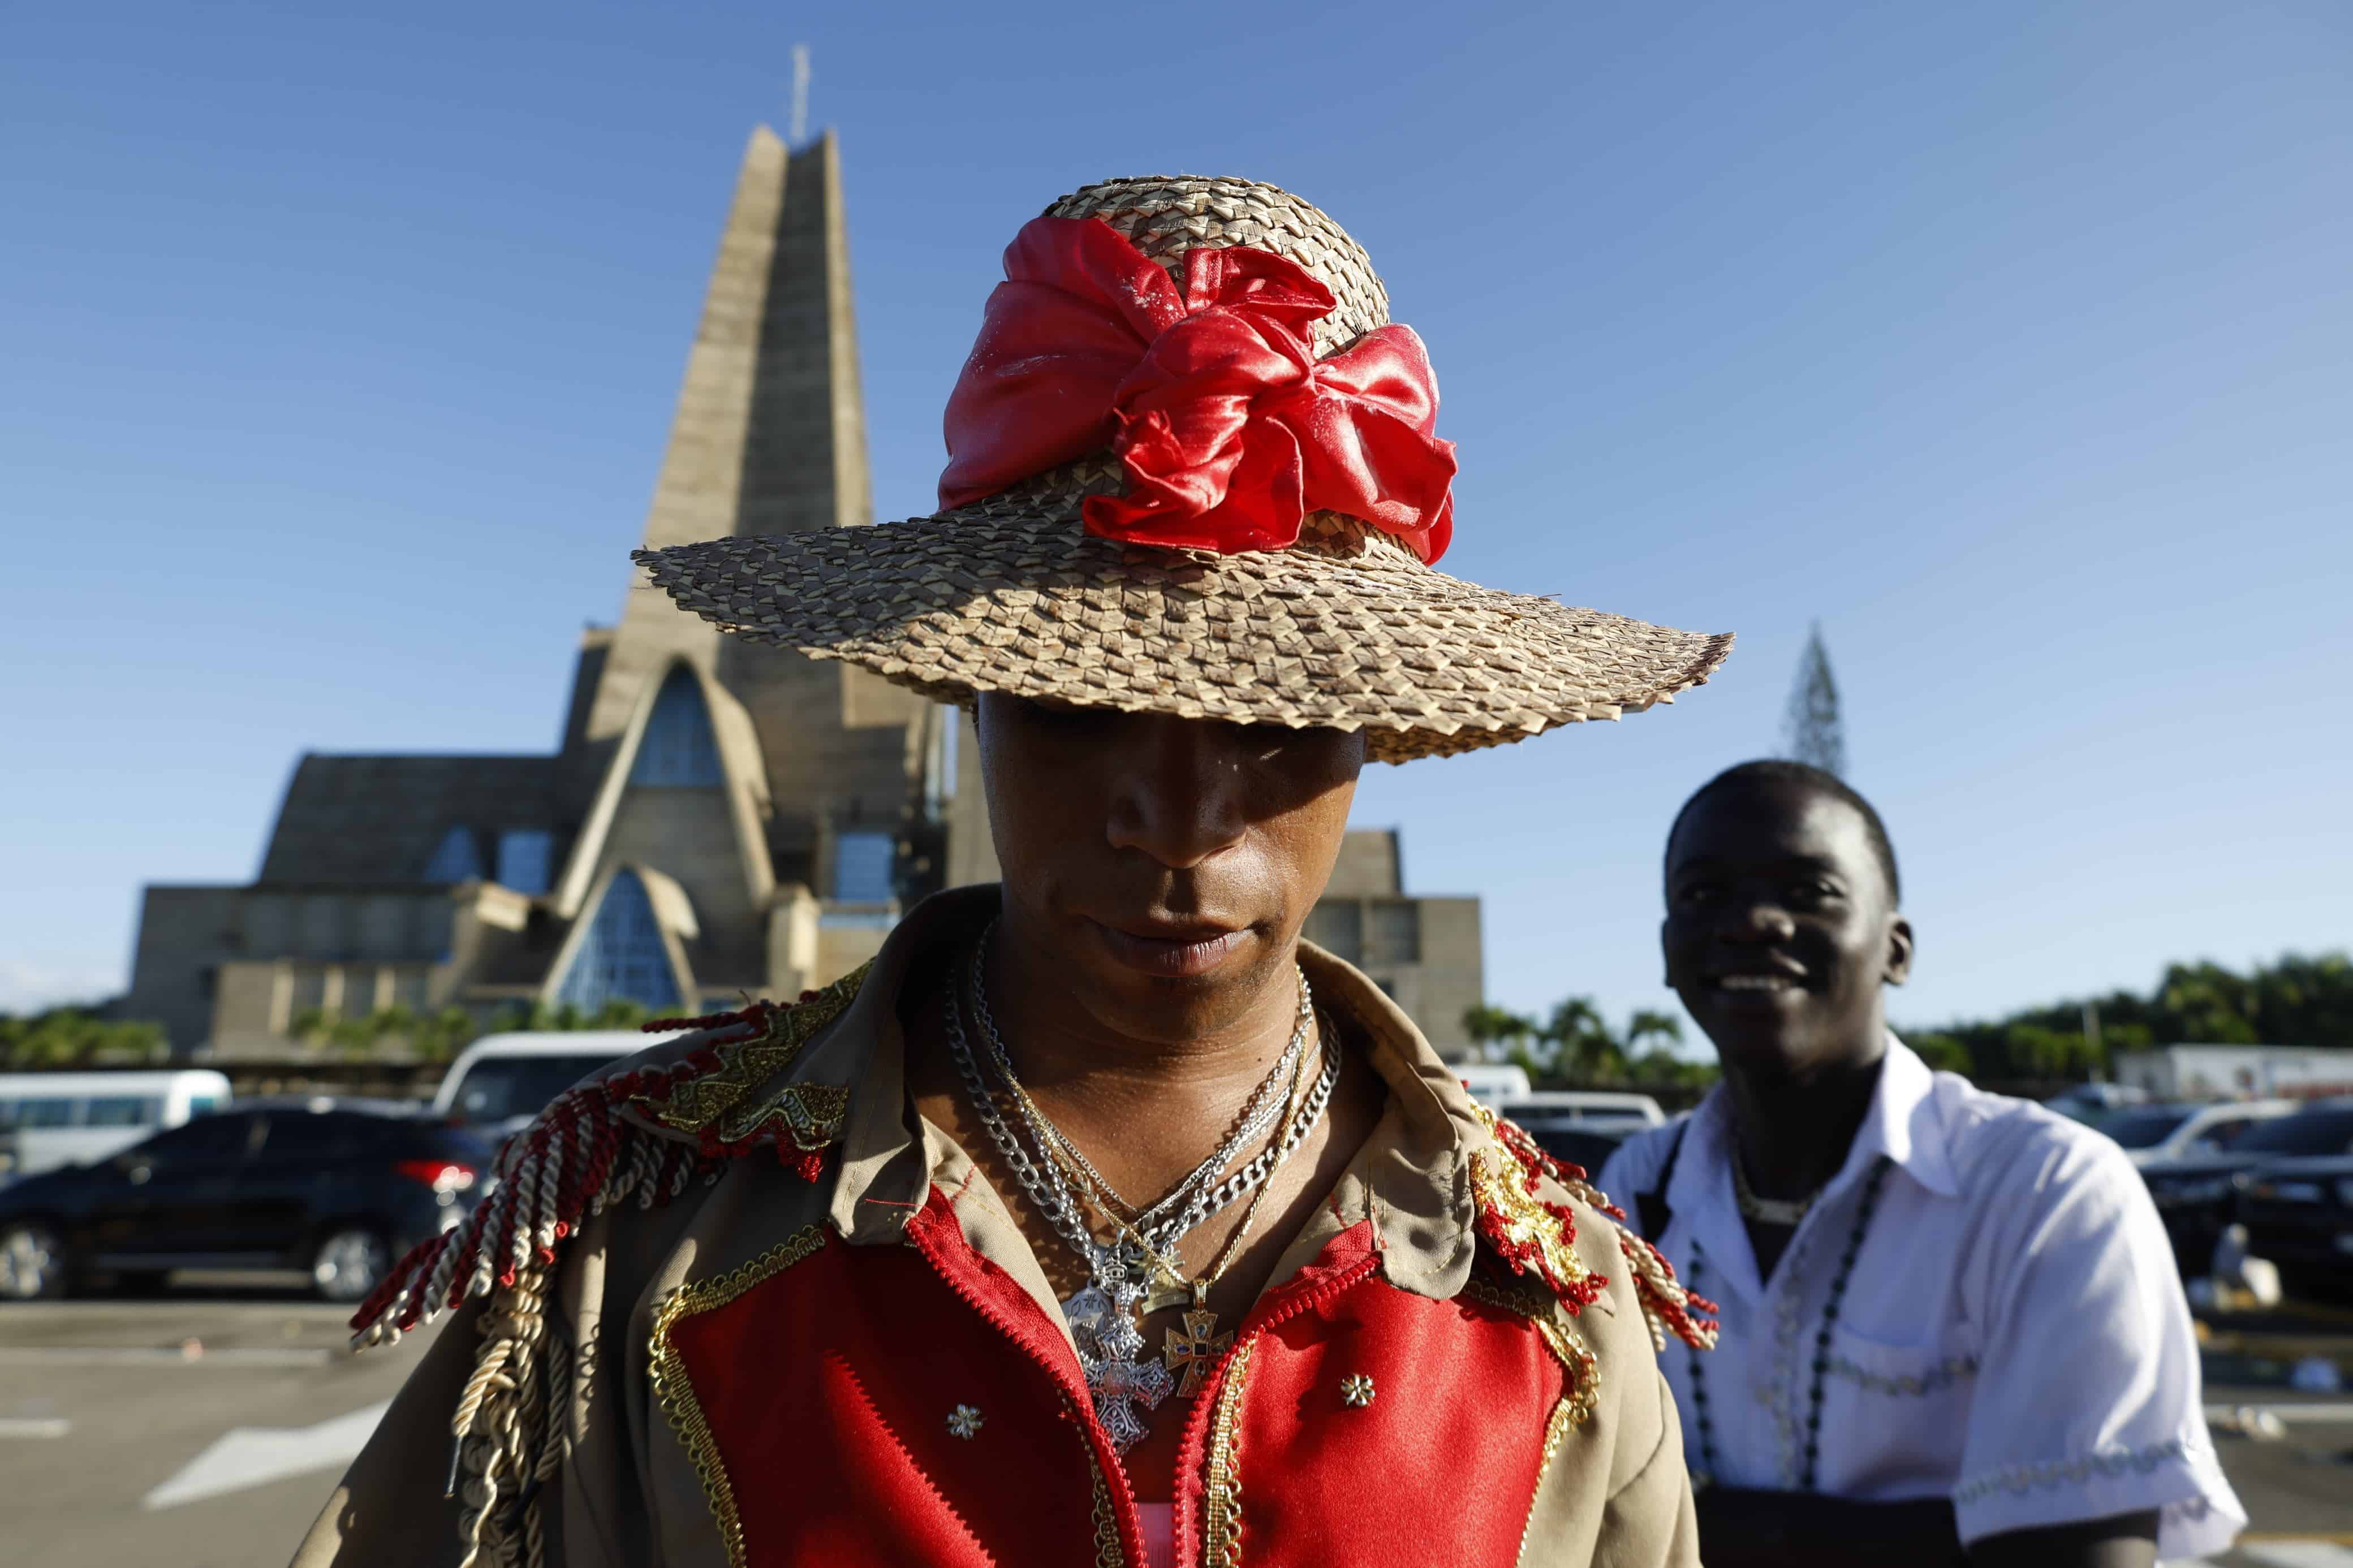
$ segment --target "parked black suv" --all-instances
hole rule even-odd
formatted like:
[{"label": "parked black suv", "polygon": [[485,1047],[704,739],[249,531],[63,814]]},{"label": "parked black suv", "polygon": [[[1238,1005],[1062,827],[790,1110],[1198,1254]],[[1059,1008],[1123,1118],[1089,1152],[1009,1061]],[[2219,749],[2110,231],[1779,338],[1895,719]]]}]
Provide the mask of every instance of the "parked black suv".
[{"label": "parked black suv", "polygon": [[2300,1294],[2340,1293],[2353,1287],[2353,1154],[2284,1160],[2264,1166],[2240,1181],[2235,1215],[2248,1231],[2247,1252],[2276,1263],[2285,1281]]},{"label": "parked black suv", "polygon": [[406,1247],[459,1222],[487,1180],[494,1149],[479,1135],[419,1117],[316,1100],[237,1105],[159,1133],[101,1162],[51,1171],[0,1190],[0,1300],[58,1296],[109,1275],[124,1286],[156,1285],[177,1268],[298,1270],[329,1300],[364,1299]]},{"label": "parked black suv", "polygon": [[[2164,1221],[2182,1275],[2195,1278],[2210,1271],[2213,1247],[2232,1217],[2241,1193],[2271,1166],[2285,1160],[2353,1152],[2353,1100],[2333,1100],[2316,1103],[2294,1114],[2259,1122],[2248,1128],[2225,1152],[2147,1163],[2140,1171]],[[2272,1255],[2250,1246],[2258,1257]]]}]

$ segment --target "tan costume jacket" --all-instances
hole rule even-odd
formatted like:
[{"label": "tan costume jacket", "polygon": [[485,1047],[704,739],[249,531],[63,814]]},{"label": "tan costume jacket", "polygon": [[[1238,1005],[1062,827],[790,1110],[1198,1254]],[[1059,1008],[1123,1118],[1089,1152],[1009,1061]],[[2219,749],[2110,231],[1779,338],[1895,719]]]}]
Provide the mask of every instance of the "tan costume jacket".
[{"label": "tan costume jacket", "polygon": [[[294,1558],[297,1568],[375,1568],[511,1559],[593,1568],[705,1568],[794,1563],[1143,1563],[1140,1514],[1092,1405],[1049,1281],[1004,1205],[963,1151],[913,1110],[896,1005],[910,965],[957,952],[996,912],[994,888],[942,894],[909,914],[870,969],[795,1007],[760,1009],[653,1049],[560,1101],[512,1147],[480,1227],[410,1260],[360,1320],[387,1328],[463,1299]],[[1404,1015],[1352,967],[1303,946],[1315,994],[1388,1084],[1386,1114],[1279,1268],[1188,1411],[1171,1401],[1157,1416],[1187,1422],[1173,1518],[1178,1563],[1695,1564],[1695,1532],[1674,1410],[1655,1362],[1652,1319],[1678,1326],[1681,1293],[1613,1224],[1538,1171],[1532,1147],[1484,1117]]]}]

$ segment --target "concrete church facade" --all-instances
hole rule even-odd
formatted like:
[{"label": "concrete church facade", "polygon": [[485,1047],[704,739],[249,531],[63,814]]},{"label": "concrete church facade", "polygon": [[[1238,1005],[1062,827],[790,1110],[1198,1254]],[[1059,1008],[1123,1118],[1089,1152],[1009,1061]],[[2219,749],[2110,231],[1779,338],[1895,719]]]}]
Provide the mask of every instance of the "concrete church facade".
[{"label": "concrete church facade", "polygon": [[[296,1057],[295,1020],[461,1006],[486,1019],[512,1006],[638,1001],[659,1012],[700,1013],[828,983],[871,955],[904,905],[936,889],[996,876],[968,719],[854,668],[728,638],[649,589],[638,572],[617,623],[583,634],[559,751],[550,755],[305,755],[297,765],[253,884],[146,888],[125,1015],[161,1022],[178,1053],[225,1059]],[[643,536],[650,547],[717,537],[872,523],[838,147],[830,134],[796,153],[764,127],[753,135],[739,175]],[[1351,832],[1339,871],[1309,931],[1373,972],[1447,1051],[1466,1047],[1460,1017],[1482,997],[1478,900],[1406,896],[1394,833]]]}]

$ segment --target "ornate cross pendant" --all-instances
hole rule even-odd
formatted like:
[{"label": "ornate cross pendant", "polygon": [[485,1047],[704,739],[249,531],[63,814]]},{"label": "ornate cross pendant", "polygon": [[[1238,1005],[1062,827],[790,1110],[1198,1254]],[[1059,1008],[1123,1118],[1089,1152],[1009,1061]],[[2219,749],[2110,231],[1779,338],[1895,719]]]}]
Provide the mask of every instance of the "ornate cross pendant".
[{"label": "ornate cross pendant", "polygon": [[1174,1382],[1166,1367],[1156,1359],[1139,1363],[1127,1359],[1082,1355],[1082,1367],[1097,1415],[1116,1449],[1124,1454],[1146,1436],[1146,1423],[1135,1407],[1139,1403],[1148,1411],[1167,1396]]},{"label": "ornate cross pendant", "polygon": [[1166,1336],[1165,1363],[1171,1373],[1181,1374],[1176,1392],[1179,1397],[1189,1398],[1199,1392],[1208,1373],[1233,1342],[1234,1332],[1217,1333],[1218,1314],[1201,1307],[1182,1313],[1183,1329],[1170,1328]]}]

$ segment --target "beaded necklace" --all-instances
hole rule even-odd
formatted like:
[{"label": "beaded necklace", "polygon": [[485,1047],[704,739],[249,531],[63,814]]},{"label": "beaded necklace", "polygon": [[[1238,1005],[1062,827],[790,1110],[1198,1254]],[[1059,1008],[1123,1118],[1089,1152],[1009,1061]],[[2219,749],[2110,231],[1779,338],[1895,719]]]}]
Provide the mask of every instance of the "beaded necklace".
[{"label": "beaded necklace", "polygon": [[[1830,1287],[1814,1344],[1805,1421],[1803,1459],[1799,1489],[1809,1492],[1815,1490],[1819,1454],[1819,1432],[1831,1339],[1859,1252],[1892,1160],[1883,1154],[1877,1158],[1863,1182],[1856,1216]],[[1689,1361],[1689,1375],[1701,1462],[1700,1474],[1694,1479],[1695,1488],[1710,1483],[1717,1465],[1702,1358],[1694,1351]],[[1687,1289],[1695,1292],[1701,1289],[1704,1255],[1694,1242],[1687,1273]]]}]

